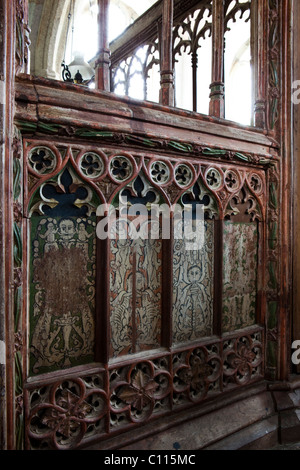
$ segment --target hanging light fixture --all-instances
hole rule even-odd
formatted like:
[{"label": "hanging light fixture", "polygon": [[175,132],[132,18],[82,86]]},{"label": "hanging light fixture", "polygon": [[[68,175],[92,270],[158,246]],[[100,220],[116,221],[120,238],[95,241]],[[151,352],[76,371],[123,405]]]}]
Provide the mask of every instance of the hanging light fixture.
[{"label": "hanging light fixture", "polygon": [[74,26],[74,22],[75,0],[71,0],[70,6],[70,10],[68,16],[68,22],[64,56],[61,66],[63,67],[62,74],[63,81],[83,85],[89,85],[94,77],[94,71],[90,65],[84,60],[83,54],[79,52],[75,52],[73,61],[67,66],[65,59],[69,33],[71,24],[71,17],[72,19],[72,27],[71,50],[71,55],[73,55],[73,46]]}]

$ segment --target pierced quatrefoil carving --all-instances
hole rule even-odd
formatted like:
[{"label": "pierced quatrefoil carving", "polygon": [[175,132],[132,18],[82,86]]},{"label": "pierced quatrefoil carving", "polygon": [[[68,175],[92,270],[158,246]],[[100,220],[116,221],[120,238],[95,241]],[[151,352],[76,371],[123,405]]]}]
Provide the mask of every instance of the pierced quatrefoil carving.
[{"label": "pierced quatrefoil carving", "polygon": [[161,161],[156,161],[151,164],[150,168],[150,172],[151,178],[154,183],[162,185],[163,184],[167,183],[170,178],[170,171],[168,166],[165,162]]},{"label": "pierced quatrefoil carving", "polygon": [[180,187],[184,188],[190,185],[193,179],[193,173],[192,171],[187,165],[183,164],[179,164],[175,169],[175,178],[176,182]]},{"label": "pierced quatrefoil carving", "polygon": [[110,173],[114,180],[121,182],[125,181],[131,177],[133,173],[133,166],[129,158],[125,156],[117,156],[113,157],[110,163]]},{"label": "pierced quatrefoil carving", "polygon": [[263,188],[263,183],[261,178],[258,174],[254,173],[251,176],[250,182],[250,186],[253,191],[257,194],[259,194],[262,192]]},{"label": "pierced quatrefoil carving", "polygon": [[240,180],[239,175],[235,171],[230,169],[225,172],[225,184],[228,190],[230,191],[234,191],[238,189],[240,185]]},{"label": "pierced quatrefoil carving", "polygon": [[49,174],[53,172],[57,164],[57,158],[53,151],[47,147],[35,147],[30,151],[28,159],[30,167],[37,173],[40,175],[44,175]]},{"label": "pierced quatrefoil carving", "polygon": [[83,174],[88,177],[91,178],[97,178],[101,176],[103,174],[104,170],[104,164],[102,159],[97,153],[93,152],[88,152],[83,155],[80,160],[80,168]]},{"label": "pierced quatrefoil carving", "polygon": [[211,168],[207,171],[206,176],[206,181],[208,185],[212,190],[216,190],[220,188],[222,185],[222,176],[218,169],[212,168]]}]

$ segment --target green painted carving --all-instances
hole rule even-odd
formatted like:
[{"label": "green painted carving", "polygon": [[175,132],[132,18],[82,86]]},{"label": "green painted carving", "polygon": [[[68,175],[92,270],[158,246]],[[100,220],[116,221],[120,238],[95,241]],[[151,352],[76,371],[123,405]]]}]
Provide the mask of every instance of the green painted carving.
[{"label": "green painted carving", "polygon": [[272,251],[273,250],[275,249],[277,244],[278,226],[277,222],[273,221],[270,221],[269,224],[269,247]]},{"label": "green painted carving", "polygon": [[271,118],[270,123],[271,129],[274,129],[276,123],[278,118],[278,105],[279,101],[278,98],[274,97],[271,102],[271,111],[270,109]]},{"label": "green painted carving", "polygon": [[[274,342],[269,341],[267,344],[267,363],[269,367],[276,368],[277,364],[277,344]],[[274,376],[275,375],[275,371],[273,371]]]},{"label": "green painted carving", "polygon": [[218,156],[225,156],[227,152],[226,150],[216,149],[212,149],[207,147],[202,149],[202,153],[203,155]]},{"label": "green painted carving", "polygon": [[38,126],[36,122],[32,122],[20,120],[15,120],[15,123],[19,130],[25,132],[34,132],[36,131]]},{"label": "green painted carving", "polygon": [[277,185],[273,182],[271,182],[269,188],[269,202],[270,208],[275,210],[278,208],[277,191]]},{"label": "green painted carving", "polygon": [[243,161],[247,161],[247,162],[249,161],[249,157],[248,156],[238,152],[236,152],[234,156],[239,159]]},{"label": "green painted carving", "polygon": [[62,127],[61,125],[53,124],[48,124],[41,122],[39,122],[38,125],[38,130],[46,134],[57,134],[58,132]]},{"label": "green painted carving", "polygon": [[125,141],[130,144],[136,144],[145,146],[150,147],[156,147],[161,144],[157,141],[152,139],[143,138],[135,136],[129,135],[125,135]]},{"label": "green painted carving", "polygon": [[20,315],[21,311],[22,291],[22,287],[20,286],[15,289],[14,298],[14,312],[15,328],[15,332],[17,332],[19,327]]},{"label": "green painted carving", "polygon": [[[168,148],[179,152],[192,154],[200,151],[192,143],[169,140],[165,141],[147,138],[129,134],[119,134],[108,131],[103,131],[85,128],[81,128],[71,131],[76,136],[82,138],[100,139],[104,141],[121,142],[130,145],[137,145],[149,148]],[[36,123],[16,120],[16,124],[20,130],[26,133],[34,133],[38,131],[46,134],[57,135],[64,132],[67,132],[67,127],[57,124],[48,124],[40,122]],[[200,150],[202,155],[216,157],[226,157],[229,155],[233,158],[246,162],[251,162],[251,155],[247,155],[239,152],[234,152],[224,149],[217,149],[206,147]],[[259,163],[265,165],[270,163],[269,159],[260,158]]]},{"label": "green painted carving", "polygon": [[269,272],[269,282],[268,284],[270,288],[275,290],[277,288],[277,284],[276,267],[276,262],[270,260],[268,268]]},{"label": "green painted carving", "polygon": [[19,226],[15,221],[13,226],[14,236],[14,257],[15,267],[21,267],[22,261],[22,245],[21,230]]},{"label": "green painted carving", "polygon": [[96,130],[86,129],[82,128],[84,129],[78,129],[75,131],[75,135],[81,137],[87,137],[85,138],[92,137],[90,138],[98,137],[108,139],[113,139],[115,135],[114,133],[106,131],[100,131]]},{"label": "green painted carving", "polygon": [[192,152],[193,150],[193,146],[190,144],[184,144],[179,142],[173,141],[169,141],[167,146],[173,149],[185,152]]},{"label": "green painted carving", "polygon": [[268,303],[268,329],[270,330],[274,329],[277,325],[277,316],[278,302],[276,301],[272,301]]},{"label": "green painted carving", "polygon": [[13,165],[13,196],[14,200],[17,200],[19,197],[21,193],[21,164],[19,159],[18,158],[14,158]]}]

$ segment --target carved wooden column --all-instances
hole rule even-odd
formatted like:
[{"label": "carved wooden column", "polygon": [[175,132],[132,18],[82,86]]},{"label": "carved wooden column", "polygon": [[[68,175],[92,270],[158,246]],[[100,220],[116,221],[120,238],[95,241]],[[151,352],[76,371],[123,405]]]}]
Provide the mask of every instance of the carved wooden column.
[{"label": "carved wooden column", "polygon": [[169,106],[174,106],[174,77],[172,53],[173,21],[173,0],[164,0],[163,3],[162,24],[161,39],[161,78],[160,101],[161,104]]},{"label": "carved wooden column", "polygon": [[108,16],[109,0],[98,0],[98,26],[99,44],[99,48],[98,57],[95,64],[96,72],[95,84],[97,89],[105,91],[110,91],[110,53],[108,39]]},{"label": "carved wooden column", "polygon": [[212,49],[213,50],[212,57],[212,82],[210,86],[211,91],[210,96],[209,114],[213,116],[224,118],[225,114],[224,87],[224,0],[215,0],[213,4]]},{"label": "carved wooden column", "polygon": [[197,75],[198,63],[198,59],[197,50],[195,51],[193,51],[191,55],[192,66],[193,86],[193,111],[197,112]]},{"label": "carved wooden column", "polygon": [[[96,301],[96,338],[98,338],[95,343],[95,356],[97,361],[107,364],[109,360],[110,350],[110,341],[106,340],[110,337],[110,296],[106,293],[110,292],[110,266],[109,262],[110,246],[110,240],[108,236],[106,239],[102,240],[97,237],[96,260],[97,267],[96,282],[96,290],[97,294]],[[104,217],[108,216],[107,212]],[[98,222],[102,219],[99,218],[97,222]]]},{"label": "carved wooden column", "polygon": [[162,346],[168,348],[172,347],[173,329],[172,313],[173,305],[173,264],[174,242],[174,212],[170,211],[170,235],[169,239],[162,240],[163,260],[163,272],[167,274],[163,276],[162,283],[162,300],[163,304],[162,313]]},{"label": "carved wooden column", "polygon": [[251,4],[251,45],[252,67],[253,96],[254,106],[254,125],[263,129],[266,125],[266,104],[265,91],[266,75],[265,71],[266,57],[266,35],[263,33],[266,28],[266,23],[265,19],[266,15],[265,10],[266,6],[264,0],[259,0]]},{"label": "carved wooden column", "polygon": [[[294,195],[293,216],[294,221],[293,234],[293,250],[292,255],[294,260],[293,271],[293,324],[292,341],[300,340],[300,256],[300,241],[299,237],[300,229],[300,167],[299,163],[300,155],[300,135],[299,131],[300,127],[300,66],[299,50],[300,32],[300,2],[294,1],[293,29],[293,82],[295,82],[294,95],[292,98],[293,106],[293,149],[292,153],[293,157],[293,164],[294,186],[292,189]],[[294,364],[295,370],[300,373],[300,364]]]},{"label": "carved wooden column", "polygon": [[[0,345],[0,449],[15,450],[15,385],[14,366],[15,342],[15,324],[13,298],[14,292],[14,269],[13,258],[14,250],[13,217],[13,180],[14,176],[13,157],[13,142],[14,82],[15,68],[18,64],[20,48],[16,49],[16,25],[15,16],[24,19],[23,11],[24,3],[19,0],[2,0],[0,4],[0,26],[2,38],[0,42],[0,153],[0,195],[1,199],[0,218]],[[23,39],[18,37],[20,45]]]},{"label": "carved wooden column", "polygon": [[[281,151],[281,192],[280,225],[281,225],[279,258],[281,279],[280,317],[279,329],[280,335],[280,380],[287,380],[291,372],[291,325],[292,307],[291,302],[292,292],[291,285],[292,281],[291,274],[291,267],[294,260],[291,250],[291,216],[293,204],[294,193],[291,189],[293,178],[293,164],[292,160],[293,150],[292,144],[293,140],[291,116],[292,116],[292,105],[291,86],[293,78],[292,71],[293,57],[291,47],[291,24],[294,17],[294,11],[290,0],[285,0],[277,2],[277,14],[274,18],[275,28],[279,38],[270,43],[271,51],[275,54],[274,63],[278,66],[279,80],[269,83],[276,87],[271,95],[273,99],[271,103],[275,106],[274,115],[274,128],[278,137],[277,140],[281,139],[280,143]],[[277,56],[277,45],[280,49]],[[276,119],[278,113],[278,124]],[[270,14],[274,13],[270,9]],[[269,31],[272,32],[272,26]],[[297,241],[299,236],[297,233]]]}]

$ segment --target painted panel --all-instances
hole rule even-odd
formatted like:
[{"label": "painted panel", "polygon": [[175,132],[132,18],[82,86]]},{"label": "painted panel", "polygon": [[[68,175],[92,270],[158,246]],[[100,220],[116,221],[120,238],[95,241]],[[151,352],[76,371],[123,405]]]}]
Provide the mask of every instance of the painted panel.
[{"label": "painted panel", "polygon": [[256,223],[236,223],[228,221],[224,223],[224,247],[223,270],[223,331],[230,331],[246,327],[254,324],[256,319],[257,270],[258,248],[258,232]]},{"label": "painted panel", "polygon": [[204,222],[205,226],[205,234],[203,247],[198,250],[186,250],[185,239],[174,240],[173,284],[173,342],[183,342],[200,338],[206,336],[211,335],[213,331],[213,313],[214,259],[214,222],[209,220]]},{"label": "painted panel", "polygon": [[111,312],[110,316],[111,328],[111,353],[112,357],[152,349],[160,346],[161,330],[161,286],[162,264],[162,245],[161,240],[139,238],[135,240],[123,238],[117,237],[111,240],[110,277],[110,294]]},{"label": "painted panel", "polygon": [[52,217],[32,216],[31,221],[31,253],[30,262],[31,266],[30,293],[30,372],[34,374],[42,373],[93,361],[94,343],[95,278],[96,244],[95,230],[96,224],[95,218],[69,217]]}]

